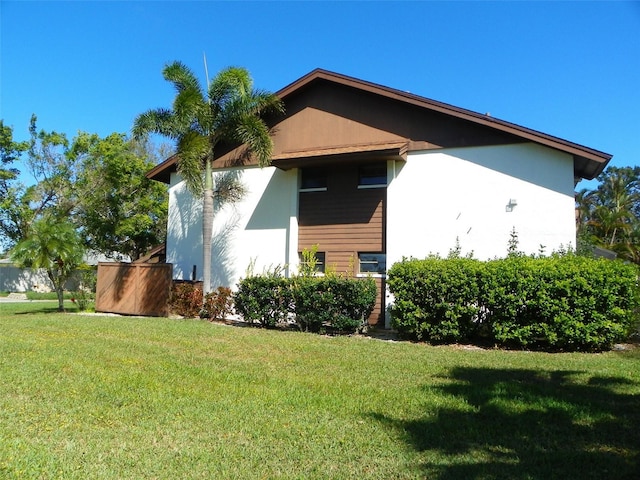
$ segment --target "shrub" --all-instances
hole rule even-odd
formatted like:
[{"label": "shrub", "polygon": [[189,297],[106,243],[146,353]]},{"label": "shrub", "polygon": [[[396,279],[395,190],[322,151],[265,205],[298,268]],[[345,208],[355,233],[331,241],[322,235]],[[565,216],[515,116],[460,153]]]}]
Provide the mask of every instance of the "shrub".
[{"label": "shrub", "polygon": [[78,289],[71,294],[71,301],[78,306],[79,311],[87,311],[95,308],[97,273],[95,268],[86,265],[79,268],[75,273],[78,283]]},{"label": "shrub", "polygon": [[330,275],[322,277],[297,277],[292,280],[294,310],[296,322],[302,331],[320,332],[325,326],[341,331],[352,332],[362,328],[372,311],[375,304],[377,287],[373,278],[354,279],[350,278],[344,278],[334,275]]},{"label": "shrub", "polygon": [[489,335],[490,339],[502,346],[551,350],[604,350],[630,335],[637,324],[637,312],[639,303],[637,266],[615,261],[587,258],[568,254],[536,258],[519,255],[484,263],[474,260],[457,258],[443,259],[435,257],[424,260],[409,260],[393,265],[389,272],[388,286],[396,298],[392,310],[394,327],[405,337],[434,342],[456,342],[462,340],[479,340],[481,334]]},{"label": "shrub", "polygon": [[202,309],[203,301],[202,290],[193,283],[185,282],[173,282],[171,290],[169,304],[169,308],[172,313],[189,318],[195,318],[199,316]]},{"label": "shrub", "polygon": [[510,258],[488,262],[483,283],[483,300],[489,312],[488,322],[492,336],[500,344],[517,347],[570,350],[603,350],[624,339],[630,334],[635,323],[638,304],[637,268],[630,264],[602,259],[593,259],[570,254],[544,258]]},{"label": "shrub", "polygon": [[219,286],[216,290],[211,292],[205,296],[203,305],[200,314],[201,318],[206,318],[210,320],[224,320],[232,314],[233,310],[233,302],[231,288]]},{"label": "shrub", "polygon": [[249,324],[258,321],[263,327],[274,327],[278,323],[286,320],[287,316],[291,309],[291,292],[287,279],[274,275],[266,275],[264,276],[252,276],[241,280],[238,286],[238,290],[233,294],[233,300],[236,312],[242,316]]},{"label": "shrub", "polygon": [[431,257],[424,260],[409,260],[394,264],[388,274],[388,286],[395,299],[392,309],[393,325],[401,336],[438,343],[447,342],[456,342],[470,338],[480,326],[480,310],[478,276],[482,266],[481,262],[468,258],[455,257],[447,259]]},{"label": "shrub", "polygon": [[289,279],[272,275],[251,276],[242,280],[233,296],[236,312],[249,322],[260,322],[263,326],[272,327],[278,323],[286,320],[289,314],[294,314],[297,325],[302,331],[318,332],[325,328],[331,328],[341,331],[354,331],[362,327],[371,313],[375,304],[376,294],[376,286],[373,279],[349,279],[331,275],[317,277],[305,275]]}]

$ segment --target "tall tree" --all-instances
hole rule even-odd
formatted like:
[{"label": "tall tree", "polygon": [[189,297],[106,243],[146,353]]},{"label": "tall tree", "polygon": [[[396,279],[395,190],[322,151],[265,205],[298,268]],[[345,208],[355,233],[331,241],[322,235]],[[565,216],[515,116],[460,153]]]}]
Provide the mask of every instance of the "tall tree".
[{"label": "tall tree", "polygon": [[157,162],[156,148],[148,142],[133,141],[122,134],[114,133],[104,138],[94,134],[80,133],[74,140],[70,151],[79,165],[77,182],[75,186],[77,198],[75,217],[87,247],[109,256],[135,259],[146,253],[148,249],[164,241],[166,229],[168,195],[164,185],[147,179],[145,175]]},{"label": "tall tree", "polygon": [[42,129],[38,130],[36,125],[37,119],[36,115],[32,115],[29,128],[30,136],[27,164],[31,174],[37,183],[31,201],[35,219],[45,214],[49,214],[57,218],[67,218],[74,210],[76,198],[74,188],[77,177],[78,165],[69,154],[70,143],[65,134],[54,131],[48,132]]},{"label": "tall tree", "polygon": [[187,187],[194,196],[201,196],[203,203],[203,288],[205,294],[211,291],[211,253],[213,222],[214,185],[213,166],[217,147],[222,142],[245,144],[261,166],[269,165],[273,145],[269,130],[261,115],[270,112],[283,112],[283,104],[274,94],[254,89],[250,74],[244,68],[230,67],[218,73],[208,84],[206,90],[202,88],[193,72],[181,62],[173,62],[164,68],[162,76],[176,88],[176,95],[171,109],[152,109],[135,118],[133,131],[134,137],[141,138],[150,133],[164,135],[175,141],[178,157],[177,166],[178,172],[186,182]]},{"label": "tall tree", "polygon": [[11,251],[11,259],[22,268],[44,269],[57,294],[59,311],[64,311],[63,297],[64,285],[76,268],[81,264],[84,251],[79,236],[73,224],[46,215],[33,223],[27,237],[19,242]]},{"label": "tall tree", "polygon": [[47,212],[59,217],[67,217],[73,208],[73,193],[74,167],[67,159],[68,142],[64,134],[54,132],[38,131],[36,124],[37,120],[36,116],[32,115],[29,128],[30,138],[28,142],[13,143],[13,153],[8,156],[14,158],[26,151],[27,172],[36,180],[34,185],[26,186],[17,181],[17,169],[5,169],[1,176],[5,178],[3,195],[0,199],[0,231],[4,245],[9,247],[27,237],[31,224]]}]

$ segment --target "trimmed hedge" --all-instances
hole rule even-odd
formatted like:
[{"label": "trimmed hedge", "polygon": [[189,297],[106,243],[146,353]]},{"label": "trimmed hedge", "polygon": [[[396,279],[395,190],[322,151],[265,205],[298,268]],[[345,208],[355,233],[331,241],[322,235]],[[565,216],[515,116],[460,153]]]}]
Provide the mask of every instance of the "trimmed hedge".
[{"label": "trimmed hedge", "polygon": [[295,319],[301,330],[306,331],[318,332],[324,327],[330,327],[337,330],[352,332],[362,328],[374,308],[376,296],[376,287],[375,282],[372,278],[360,279],[350,279],[333,276],[325,277],[296,277],[291,280]]},{"label": "trimmed hedge", "polygon": [[292,308],[292,296],[288,279],[276,276],[253,276],[241,280],[238,286],[238,290],[233,294],[233,298],[236,312],[242,316],[249,323],[259,322],[263,327],[274,327],[279,323],[285,321]]},{"label": "trimmed hedge", "polygon": [[506,347],[552,350],[603,350],[624,339],[630,334],[635,323],[639,299],[637,280],[638,272],[635,266],[614,261],[568,255],[540,258],[516,256],[487,262],[458,258],[443,259],[434,257],[423,260],[408,260],[396,264],[389,270],[388,285],[395,298],[392,313],[393,326],[405,337],[437,343],[468,341],[490,341]]},{"label": "trimmed hedge", "polygon": [[331,275],[323,277],[314,277],[302,276],[291,278],[286,278],[275,276],[253,276],[241,280],[234,295],[236,312],[249,322],[259,321],[263,326],[271,327],[292,317],[301,330],[315,332],[328,328],[340,331],[353,332],[363,327],[375,304],[376,294],[376,287],[374,279],[350,279]]},{"label": "trimmed hedge", "polygon": [[435,256],[424,260],[411,260],[394,264],[389,272],[387,285],[395,297],[392,312],[394,326],[402,336],[418,340],[425,340],[435,343],[457,342],[469,339],[479,327],[475,320],[479,314],[479,275],[482,265],[481,261],[465,258],[455,258],[444,260]]},{"label": "trimmed hedge", "polygon": [[605,350],[628,337],[635,322],[638,304],[638,272],[635,266],[617,261],[566,255],[557,257],[541,258],[516,257],[488,262],[483,277],[483,302],[490,314],[488,319],[493,339],[498,343],[506,346],[560,350]]}]

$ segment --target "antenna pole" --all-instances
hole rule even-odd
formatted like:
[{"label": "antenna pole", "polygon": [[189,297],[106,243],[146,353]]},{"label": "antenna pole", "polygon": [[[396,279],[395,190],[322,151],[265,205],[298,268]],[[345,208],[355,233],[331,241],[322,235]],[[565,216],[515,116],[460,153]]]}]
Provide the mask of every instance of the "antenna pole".
[{"label": "antenna pole", "polygon": [[205,52],[203,52],[203,57],[205,73],[206,77],[207,87],[207,92],[209,89],[209,76],[208,72],[206,56]]}]

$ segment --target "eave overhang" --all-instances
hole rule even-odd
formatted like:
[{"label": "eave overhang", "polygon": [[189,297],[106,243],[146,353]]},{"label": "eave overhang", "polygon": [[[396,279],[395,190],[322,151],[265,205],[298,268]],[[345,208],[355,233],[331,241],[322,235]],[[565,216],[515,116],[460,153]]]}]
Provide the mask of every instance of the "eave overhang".
[{"label": "eave overhang", "polygon": [[288,170],[292,168],[315,166],[323,164],[340,163],[355,163],[365,161],[370,162],[392,160],[406,160],[408,148],[408,142],[391,142],[393,143],[358,145],[320,149],[308,150],[292,152],[284,152],[275,156],[272,161],[272,165],[283,170]]}]

